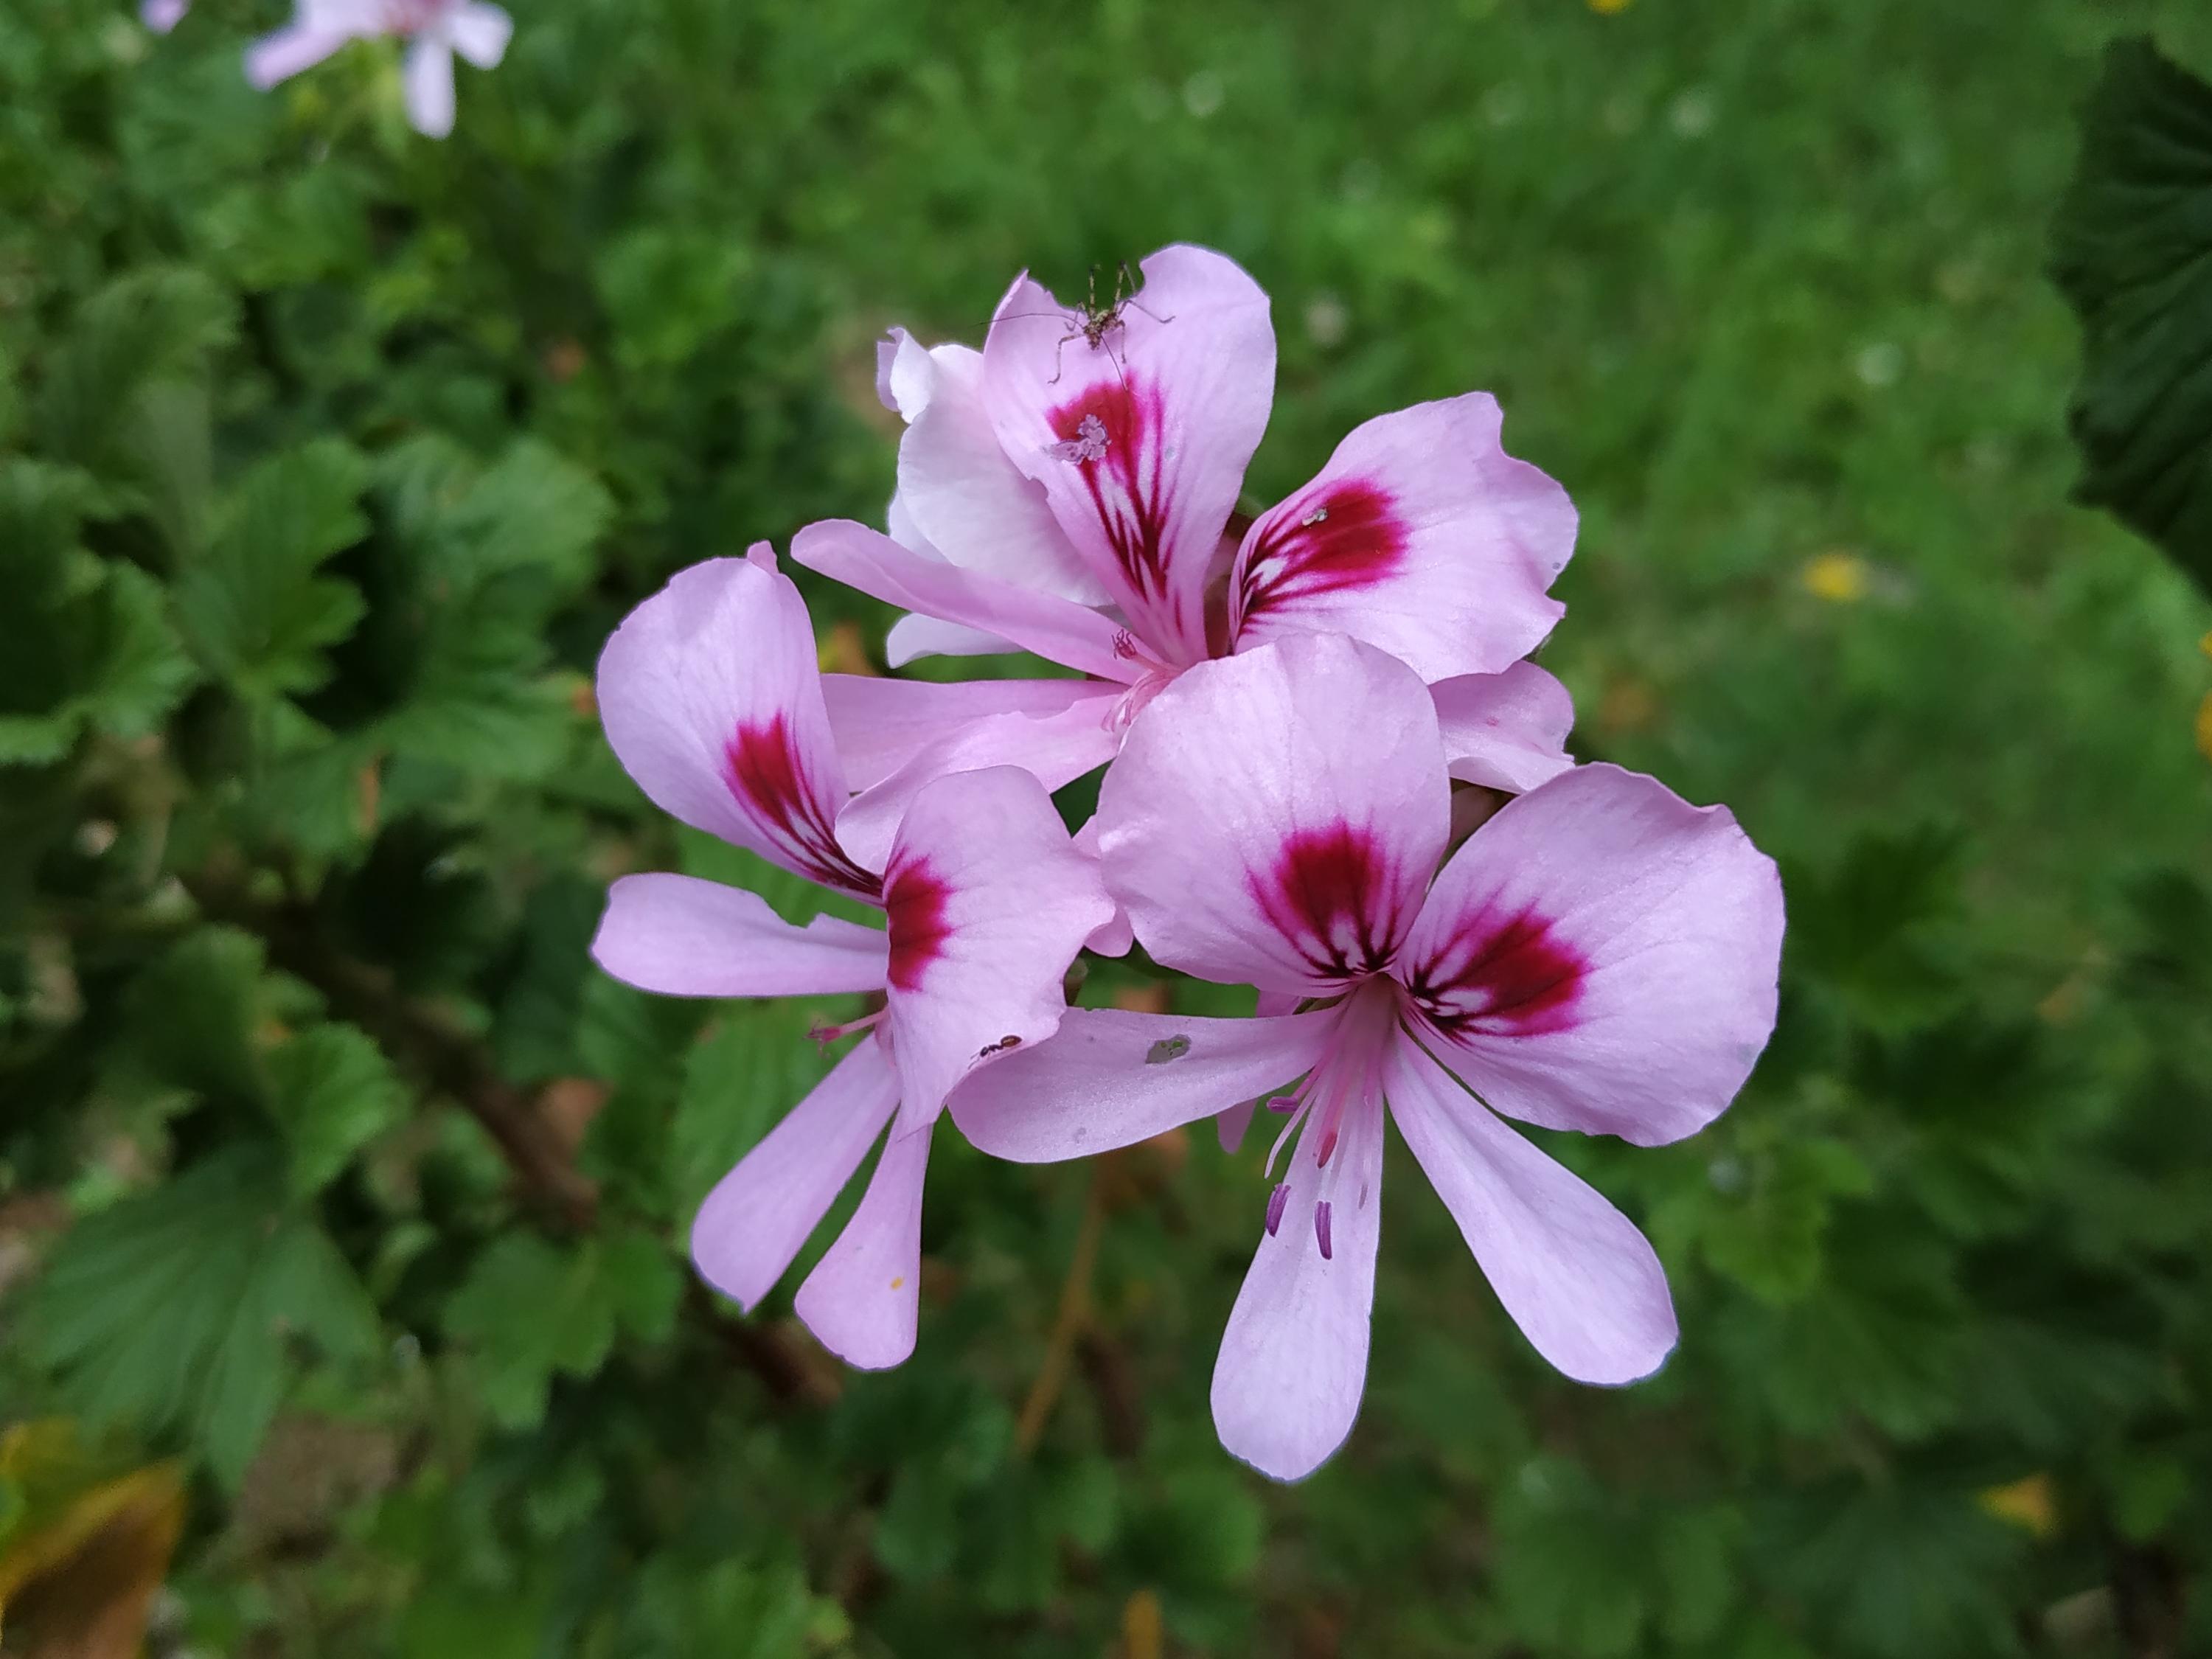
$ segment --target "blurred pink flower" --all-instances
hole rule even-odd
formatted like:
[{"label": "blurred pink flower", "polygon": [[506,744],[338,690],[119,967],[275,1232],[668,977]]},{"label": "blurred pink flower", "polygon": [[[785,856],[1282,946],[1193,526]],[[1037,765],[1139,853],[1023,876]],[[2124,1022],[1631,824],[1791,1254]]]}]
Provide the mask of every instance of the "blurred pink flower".
[{"label": "blurred pink flower", "polygon": [[501,62],[513,30],[507,12],[483,0],[300,0],[293,22],[250,45],[245,57],[248,81],[262,90],[325,59],[352,39],[389,35],[409,40],[402,70],[404,97],[410,122],[420,132],[441,138],[452,131],[455,105],[453,55],[457,52],[477,67],[489,69]]},{"label": "blurred pink flower", "polygon": [[1073,1010],[1051,1042],[973,1075],[951,1097],[953,1117],[983,1151],[1024,1161],[1096,1154],[1263,1096],[1299,1138],[1224,1337],[1212,1388],[1215,1423],[1228,1449],[1277,1479],[1304,1477],[1348,1433],[1363,1390],[1377,1240],[1386,1106],[1510,1316],[1552,1364],[1585,1382],[1627,1383],[1656,1369],[1678,1334],[1663,1270],[1643,1235],[1591,1187],[1510,1131],[1497,1115],[1653,1146],[1693,1133],[1728,1106],[1772,1030],[1783,915],[1779,878],[1723,807],[1692,808],[1651,779],[1599,764],[1565,771],[1507,803],[1449,857],[1450,787],[1436,702],[1416,672],[1379,649],[1343,637],[1289,635],[1260,651],[1193,667],[1153,700],[1103,781],[1095,830],[1108,888],[1154,961],[1210,981],[1257,986],[1263,1015],[1246,1021]]},{"label": "blurred pink flower", "polygon": [[190,0],[142,0],[141,16],[143,24],[152,32],[165,34],[172,31],[189,10]]},{"label": "blurred pink flower", "polygon": [[799,1291],[796,1310],[823,1344],[855,1366],[882,1368],[906,1358],[916,1336],[921,1194],[931,1133],[945,1096],[963,1074],[1053,1035],[1064,1012],[1063,975],[1085,940],[1115,919],[1095,861],[1075,848],[1043,788],[1026,772],[1003,767],[929,781],[912,790],[881,853],[857,854],[838,838],[848,778],[824,708],[812,632],[803,599],[763,544],[744,559],[714,560],[685,570],[631,614],[605,647],[598,672],[598,703],[613,750],[648,798],[679,820],[884,911],[883,931],[824,915],[801,927],[782,921],[757,894],[672,872],[625,876],[614,882],[592,953],[614,977],[653,993],[720,998],[882,992],[884,1009],[824,1036],[868,1034],[708,1194],[692,1228],[692,1253],[702,1276],[749,1310],[767,1294],[889,1125],[890,1133],[857,1212]]}]

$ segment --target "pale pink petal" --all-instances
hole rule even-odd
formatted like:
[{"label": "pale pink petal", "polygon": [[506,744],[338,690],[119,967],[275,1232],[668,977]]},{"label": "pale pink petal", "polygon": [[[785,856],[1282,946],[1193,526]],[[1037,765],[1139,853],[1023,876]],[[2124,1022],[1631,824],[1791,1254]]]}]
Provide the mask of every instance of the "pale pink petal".
[{"label": "pale pink petal", "polygon": [[1513,793],[1526,793],[1573,766],[1564,748],[1573,723],[1573,702],[1564,684],[1535,664],[1523,660],[1498,673],[1457,677],[1431,684],[1450,775],[1456,780]]},{"label": "pale pink petal", "polygon": [[1387,964],[1412,923],[1447,836],[1449,787],[1429,690],[1404,664],[1344,637],[1310,636],[1187,670],[1138,716],[1102,787],[1100,848],[1109,889],[1127,911],[1137,938],[1158,961],[1206,979],[1296,994],[1329,991]]},{"label": "pale pink petal", "polygon": [[1643,1146],[1665,1143],[1695,1132],[1723,1110],[1747,1077],[1774,1024],[1784,904],[1777,872],[1723,807],[1693,808],[1652,780],[1609,765],[1584,765],[1507,804],[1456,853],[1437,879],[1395,969],[1437,1035],[1436,1054],[1496,1110],[1547,1127],[1611,1133]]},{"label": "pale pink petal", "polygon": [[1643,1234],[1605,1198],[1487,1112],[1409,1038],[1401,1037],[1384,1064],[1389,1104],[1405,1140],[1454,1218],[1500,1301],[1538,1352],[1565,1375],[1584,1382],[1622,1385],[1657,1370],[1677,1340],[1677,1324],[1663,1268]]},{"label": "pale pink petal", "polygon": [[857,862],[876,868],[889,859],[891,842],[916,793],[940,777],[1005,765],[1015,766],[1036,778],[1047,792],[1057,790],[1109,761],[1119,745],[1119,734],[1108,722],[1121,688],[1112,686],[1102,696],[1073,704],[1059,714],[1036,717],[1017,713],[991,716],[946,736],[913,755],[900,769],[853,799],[836,824],[840,842]]},{"label": "pale pink petal", "polygon": [[928,352],[905,328],[893,326],[878,343],[876,387],[878,397],[884,407],[910,422],[925,405],[935,379]]},{"label": "pale pink petal", "polygon": [[1139,1141],[1287,1085],[1313,1066],[1327,1046],[1337,1020],[1333,1008],[1276,1019],[1215,1018],[1073,1008],[1048,1043],[1017,1051],[969,1075],[951,1097],[948,1109],[965,1135],[988,1154],[1021,1162],[1048,1162],[1092,1154]]},{"label": "pale pink petal", "polygon": [[245,74],[248,82],[262,91],[329,58],[355,37],[356,31],[301,21],[258,39],[245,50]]},{"label": "pale pink petal", "polygon": [[898,451],[896,502],[904,520],[951,562],[1018,586],[1059,595],[1086,605],[1105,605],[1111,597],[1058,525],[1043,488],[1017,469],[1001,447],[984,399],[982,354],[964,347],[944,344],[923,353],[908,343],[894,358],[891,389],[909,426]]},{"label": "pale pink petal", "polygon": [[866,1037],[717,1184],[703,1203],[691,1228],[691,1255],[702,1277],[749,1310],[772,1288],[850,1178],[898,1104],[896,1075],[878,1042]]},{"label": "pale pink petal", "polygon": [[1258,1103],[1256,1098],[1245,1101],[1216,1115],[1217,1142],[1224,1152],[1233,1154],[1240,1149]]},{"label": "pale pink petal", "polygon": [[501,60],[513,33],[513,20],[502,8],[477,0],[462,0],[446,27],[453,48],[476,67],[487,70],[496,66]]},{"label": "pale pink petal", "polygon": [[1126,635],[1109,617],[1056,596],[1020,587],[917,553],[852,520],[834,520],[810,525],[793,538],[791,555],[799,563],[896,606],[984,630],[1053,661],[1109,679],[1130,684],[1142,672],[1129,653]]},{"label": "pale pink petal", "polygon": [[[1217,1115],[1216,1124],[1218,1141],[1224,1152],[1233,1154],[1239,1150],[1258,1103],[1257,1097],[1244,1101]],[[1299,995],[1262,991],[1258,994],[1255,1013],[1262,1018],[1281,1017],[1296,1012],[1303,1000]]]},{"label": "pale pink petal", "polygon": [[1540,644],[1565,610],[1545,592],[1571,556],[1577,517],[1563,489],[1536,468],[1506,457],[1499,447],[1500,411],[1486,392],[1409,408],[1366,422],[1346,437],[1316,478],[1259,519],[1243,538],[1229,586],[1231,635],[1239,649],[1299,632],[1344,632],[1392,653],[1429,680],[1502,671]]},{"label": "pale pink petal", "polygon": [[[899,668],[921,657],[933,654],[969,656],[1010,653],[1020,649],[1010,641],[984,630],[917,613],[908,613],[894,623],[886,635],[885,655],[890,666]],[[891,539],[909,550],[937,563],[951,563],[914,523],[902,499],[895,494],[887,508],[887,526]],[[911,352],[921,353],[919,346],[909,346]]]},{"label": "pale pink petal", "polygon": [[1328,1168],[1316,1162],[1321,1136],[1303,1135],[1280,1194],[1265,1206],[1269,1219],[1231,1315],[1213,1374],[1211,1395],[1215,1425],[1224,1449],[1264,1474],[1280,1480],[1297,1480],[1311,1473],[1340,1446],[1352,1428],[1364,1389],[1378,1242],[1383,1145],[1383,1112],[1372,1103],[1346,1113]]},{"label": "pale pink petal", "polygon": [[799,1287],[794,1310],[818,1341],[849,1364],[863,1370],[885,1369],[901,1363],[912,1353],[917,1334],[921,1218],[932,1123],[908,1130],[902,1119],[888,1139],[860,1206],[839,1237]]},{"label": "pale pink petal", "polygon": [[[1102,726],[1125,689],[1118,684],[1078,679],[994,679],[944,684],[890,678],[830,673],[820,681],[835,743],[851,787],[863,791],[880,783],[925,753],[939,749],[993,717],[1011,714],[1045,722],[1079,710]],[[1002,763],[1022,764],[1014,756],[1003,756]],[[958,769],[1002,763],[985,760]]]},{"label": "pale pink petal", "polygon": [[142,0],[141,16],[143,24],[151,31],[164,34],[172,32],[189,9],[190,0]]},{"label": "pale pink petal", "polygon": [[405,51],[403,64],[403,93],[411,125],[428,137],[443,138],[451,133],[455,113],[453,52],[450,42],[441,35],[427,32],[417,35]]},{"label": "pale pink petal", "polygon": [[608,904],[590,950],[602,969],[628,984],[663,994],[718,997],[768,997],[879,991],[886,982],[890,950],[884,932],[823,915],[801,927],[783,921],[754,892],[676,873],[646,873],[620,877],[610,889]]},{"label": "pale pink petal", "polygon": [[1000,442],[1017,469],[1042,483],[1054,515],[1094,575],[1117,598],[1136,635],[1172,666],[1201,660],[1208,653],[1203,599],[1209,567],[1270,413],[1276,355],[1266,294],[1231,260],[1205,249],[1176,245],[1143,261],[1143,283],[1091,343],[1081,317],[1024,276],[1000,305],[985,347],[985,394]]},{"label": "pale pink petal", "polygon": [[626,769],[657,805],[684,823],[755,851],[807,878],[871,896],[878,884],[836,842],[834,822],[847,801],[845,775],[830,736],[810,619],[792,581],[753,559],[724,558],[690,567],[633,611],[606,645],[599,665],[598,701],[607,738]]},{"label": "pale pink petal", "polygon": [[904,1113],[933,1115],[956,1084],[973,1068],[1050,1037],[1065,1012],[1064,975],[1087,938],[1115,915],[1095,860],[1077,851],[1043,787],[1025,771],[1003,767],[938,779],[917,793],[900,826],[885,870],[884,893],[890,935],[889,1001],[893,1049],[903,1082]]},{"label": "pale pink petal", "polygon": [[973,656],[1009,653],[1019,649],[1010,641],[981,629],[909,612],[894,623],[885,636],[885,656],[890,665],[896,669],[928,655]]},{"label": "pale pink petal", "polygon": [[[1096,954],[1115,958],[1125,955],[1133,947],[1134,939],[1125,911],[1116,903],[1113,920],[1093,933],[1085,948]],[[1095,860],[1098,857],[1097,844],[1098,821],[1095,811],[1073,836],[1073,845],[1086,857]]]}]

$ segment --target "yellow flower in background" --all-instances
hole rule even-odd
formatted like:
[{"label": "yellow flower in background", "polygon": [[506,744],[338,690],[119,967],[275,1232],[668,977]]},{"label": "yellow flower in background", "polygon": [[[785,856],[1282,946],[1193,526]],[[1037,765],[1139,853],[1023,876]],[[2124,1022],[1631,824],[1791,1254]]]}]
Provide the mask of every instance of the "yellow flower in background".
[{"label": "yellow flower in background", "polygon": [[1588,0],[1590,9],[1598,14],[1607,15],[1618,15],[1626,9],[1632,0]]},{"label": "yellow flower in background", "polygon": [[2195,721],[2195,735],[2197,745],[2201,754],[2208,760],[2212,760],[2212,693],[2208,693],[2199,707]]},{"label": "yellow flower in background", "polygon": [[1819,554],[1806,563],[1800,575],[1804,587],[1816,597],[1832,603],[1855,603],[1866,596],[1869,585],[1870,570],[1865,561],[1856,555],[1844,550],[1833,550]]},{"label": "yellow flower in background", "polygon": [[2036,1473],[2008,1484],[1986,1488],[1976,1496],[1979,1507],[1994,1517],[2018,1526],[2037,1538],[2048,1538],[2058,1529],[2058,1513],[2055,1488],[2048,1474]]}]

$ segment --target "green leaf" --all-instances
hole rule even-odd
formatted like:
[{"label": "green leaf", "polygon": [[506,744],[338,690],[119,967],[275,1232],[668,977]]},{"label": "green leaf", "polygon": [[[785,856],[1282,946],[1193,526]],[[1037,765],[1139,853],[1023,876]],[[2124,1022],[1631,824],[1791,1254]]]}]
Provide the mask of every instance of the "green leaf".
[{"label": "green leaf", "polygon": [[1832,1634],[1843,1650],[1899,1659],[1933,1654],[1967,1656],[2017,1652],[2004,1579],[2023,1549],[2019,1533],[1984,1515],[1965,1493],[1918,1485],[1908,1480],[1858,1491],[1835,1483],[1794,1500],[1775,1520],[1784,1584],[1820,1609],[1820,1628]]},{"label": "green leaf", "polygon": [[2147,38],[2108,46],[2101,76],[2081,115],[2081,150],[2053,229],[2052,274],[2082,323],[2083,362],[2071,410],[2071,427],[2084,463],[2077,498],[2106,507],[2154,544],[2212,593],[2212,86],[2162,56]]},{"label": "green leaf", "polygon": [[502,1428],[527,1429],[543,1419],[555,1376],[590,1376],[605,1364],[619,1331],[646,1343],[666,1339],[682,1291],[682,1277],[664,1248],[646,1235],[617,1233],[567,1248],[528,1233],[504,1237],[484,1252],[446,1308],[447,1333],[472,1352],[487,1413]]},{"label": "green leaf", "polygon": [[301,1366],[295,1347],[302,1340],[332,1359],[360,1359],[375,1348],[376,1319],[351,1269],[314,1221],[285,1207],[276,1160],[250,1145],[216,1155],[148,1193],[81,1221],[65,1237],[35,1290],[30,1320],[35,1358],[61,1376],[68,1399],[94,1420],[125,1422],[146,1436],[182,1438],[228,1486],[240,1480]]},{"label": "green leaf", "polygon": [[137,737],[155,730],[194,679],[196,670],[167,621],[160,584],[133,566],[96,559],[78,546],[79,519],[91,497],[82,475],[35,463],[16,461],[0,467],[0,579],[9,599],[0,609],[0,763],[41,763],[63,757],[88,726],[122,737]]},{"label": "green leaf", "polygon": [[332,1024],[310,1027],[279,1047],[267,1059],[270,1107],[291,1147],[289,1187],[295,1196],[313,1195],[338,1176],[358,1152],[404,1119],[410,1094],[375,1042],[353,1026]]},{"label": "green leaf", "polygon": [[393,681],[398,696],[385,716],[385,734],[403,752],[484,777],[538,778],[562,764],[581,715],[568,686],[547,672],[547,620],[589,578],[591,550],[611,510],[607,496],[592,479],[541,443],[520,441],[489,470],[447,441],[425,438],[403,445],[380,459],[376,474],[386,532],[379,541],[373,625],[380,670]]},{"label": "green leaf", "polygon": [[147,431],[136,401],[149,386],[198,378],[206,354],[228,341],[233,331],[231,300],[203,274],[190,270],[156,267],[123,275],[85,303],[74,319],[67,339],[47,363],[36,428],[47,453],[106,476],[135,481],[140,475]]},{"label": "green leaf", "polygon": [[320,440],[258,466],[234,492],[209,553],[185,573],[176,591],[179,616],[204,661],[247,698],[313,690],[330,676],[325,648],[349,635],[362,614],[362,596],[349,583],[316,574],[323,562],[365,535],[368,525],[357,505],[368,473],[358,454],[335,440]]},{"label": "green leaf", "polygon": [[471,578],[535,570],[548,577],[565,593],[587,582],[592,574],[592,554],[612,514],[612,501],[599,483],[540,441],[525,438],[516,442],[468,489],[453,507],[447,532],[466,560],[465,571]]},{"label": "green leaf", "polygon": [[128,989],[125,1006],[131,1041],[122,1061],[158,1082],[205,1097],[252,1104],[266,1099],[266,1083],[255,1048],[256,1031],[262,1018],[262,945],[252,935],[229,927],[206,927],[188,935],[137,975]]}]

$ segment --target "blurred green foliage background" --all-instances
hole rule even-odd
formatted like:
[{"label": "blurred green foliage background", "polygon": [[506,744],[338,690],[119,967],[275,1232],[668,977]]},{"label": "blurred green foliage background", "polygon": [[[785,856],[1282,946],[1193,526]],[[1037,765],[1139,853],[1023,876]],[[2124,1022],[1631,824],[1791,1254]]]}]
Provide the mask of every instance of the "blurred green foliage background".
[{"label": "blurred green foliage background", "polygon": [[[2099,46],[2132,28],[2212,69],[2212,16],[2191,3],[1212,0],[1028,8],[992,0],[558,0],[522,4],[506,64],[462,76],[451,141],[406,131],[391,47],[367,43],[264,97],[244,86],[237,54],[275,5],[206,0],[166,40],[94,0],[11,0],[0,24],[0,1634],[13,1654],[150,1604],[155,1653],[269,1656],[1652,1656],[1827,1659],[2212,1652],[2212,714],[2211,607],[2146,545],[2067,501],[2075,329],[2042,270]],[[655,1001],[599,977],[582,951],[611,875],[672,866],[753,881],[799,915],[803,890],[647,810],[599,738],[587,677],[613,623],[678,567],[824,516],[881,514],[896,432],[872,395],[872,342],[888,323],[973,342],[1018,268],[1060,285],[1178,238],[1230,252],[1274,295],[1280,395],[1251,489],[1271,500],[1370,414],[1479,386],[1503,398],[1508,445],[1565,481],[1584,514],[1551,666],[1577,694],[1578,747],[1731,805],[1784,866],[1792,912],[1782,1026],[1749,1091],[1714,1129],[1662,1152],[1547,1139],[1648,1227],[1671,1272],[1686,1335],[1665,1373],[1628,1392],[1578,1390],[1533,1358],[1396,1146],[1368,1401],[1350,1445],[1306,1485],[1270,1486],[1214,1443],[1205,1384],[1267,1188],[1201,1133],[1090,1169],[1000,1167],[939,1137],[921,1353],[894,1374],[844,1374],[775,1302],[748,1322],[690,1282],[680,1240],[696,1198],[818,1073],[806,1006]],[[835,665],[878,659],[886,614],[847,593],[811,591]]]}]

